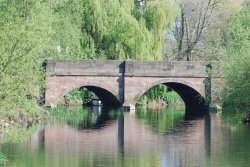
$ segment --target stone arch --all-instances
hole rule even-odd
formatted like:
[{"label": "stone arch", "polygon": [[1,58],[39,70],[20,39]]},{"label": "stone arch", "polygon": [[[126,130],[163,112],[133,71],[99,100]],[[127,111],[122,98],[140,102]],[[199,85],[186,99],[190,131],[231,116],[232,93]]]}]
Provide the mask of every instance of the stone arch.
[{"label": "stone arch", "polygon": [[162,84],[171,83],[177,83],[185,85],[193,89],[203,96],[204,96],[204,94],[203,90],[202,90],[197,86],[196,85],[191,83],[187,81],[182,80],[184,79],[167,78],[165,79],[158,80],[144,86],[137,94],[134,99],[136,103],[137,103],[137,102],[142,95],[147,92],[147,91],[155,86]]},{"label": "stone arch", "polygon": [[[108,105],[115,106],[121,106],[121,102],[119,101],[119,97],[118,93],[116,89],[112,89],[109,84],[107,84],[97,79],[95,82],[94,80],[88,81],[88,78],[79,79],[62,77],[63,78],[51,77],[49,79],[48,89],[46,92],[46,96],[45,94],[47,106],[56,107],[60,99],[69,92],[73,90],[78,88],[85,87],[96,94],[102,101],[103,101],[104,105],[110,106]],[[72,79],[74,79],[74,82],[72,82]]]},{"label": "stone arch", "polygon": [[[58,102],[62,97],[71,91],[78,88],[85,87],[91,91],[95,93],[97,92],[97,88],[98,89],[108,92],[114,96],[115,97],[116,97],[115,94],[115,92],[114,92],[103,85],[98,84],[94,83],[90,84],[76,85],[75,86],[66,88],[67,89],[63,89],[63,90],[60,94],[60,96],[58,96],[56,101]],[[98,94],[97,96],[99,97]]]},{"label": "stone arch", "polygon": [[205,100],[205,94],[204,85],[197,84],[194,84],[187,80],[176,78],[165,78],[167,79],[163,79],[146,84],[137,94],[134,99],[135,104],[138,102],[139,98],[151,88],[158,85],[163,84],[164,84],[171,88],[179,94],[183,100],[185,104],[186,111],[186,115],[192,116],[193,115],[203,115],[208,108],[208,105]]},{"label": "stone arch", "polygon": [[[84,87],[96,94],[102,102],[103,102],[104,106],[113,106],[113,107],[117,106],[121,106],[121,104],[118,99],[114,94],[114,92],[110,92],[109,90],[105,89],[100,86],[86,85],[80,87]],[[66,92],[61,98],[66,94],[71,91],[71,90],[70,90]],[[61,99],[59,98],[57,102]],[[76,88],[72,89],[73,90],[78,88]]]}]

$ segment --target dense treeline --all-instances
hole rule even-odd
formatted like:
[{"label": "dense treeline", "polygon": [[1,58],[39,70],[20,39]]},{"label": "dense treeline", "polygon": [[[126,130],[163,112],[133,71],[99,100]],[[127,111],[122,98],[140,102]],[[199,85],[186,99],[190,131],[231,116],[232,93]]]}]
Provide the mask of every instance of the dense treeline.
[{"label": "dense treeline", "polygon": [[243,8],[233,16],[231,17],[229,22],[227,44],[224,49],[226,50],[226,56],[223,62],[224,66],[224,75],[226,82],[226,87],[224,91],[224,97],[225,105],[231,108],[233,107],[234,111],[232,112],[237,112],[244,117],[250,117],[250,95],[249,97],[250,91],[250,32],[250,2],[249,0],[245,2],[245,3]]}]

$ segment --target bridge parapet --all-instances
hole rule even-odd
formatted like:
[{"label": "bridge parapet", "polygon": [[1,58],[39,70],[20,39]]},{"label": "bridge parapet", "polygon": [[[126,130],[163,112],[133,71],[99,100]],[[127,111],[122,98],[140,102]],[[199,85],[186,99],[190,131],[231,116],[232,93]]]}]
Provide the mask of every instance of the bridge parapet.
[{"label": "bridge parapet", "polygon": [[208,77],[208,72],[207,74],[206,68],[211,65],[212,67],[212,77],[220,77],[220,73],[219,64],[216,62],[194,62],[188,61],[183,62],[177,61],[135,61],[129,60],[125,61],[115,60],[54,60],[48,59],[46,63],[46,68],[48,76],[120,76],[123,74],[128,77],[133,76],[138,76],[138,77],[142,76],[155,77],[153,76],[160,77],[180,77],[203,78]]},{"label": "bridge parapet", "polygon": [[197,78],[204,78],[208,77],[208,74],[206,70],[206,69],[209,65],[214,66],[217,68],[212,69],[216,75],[217,77],[219,74],[218,65],[219,64],[215,62],[211,64],[208,62],[193,62],[189,61],[189,62],[172,61],[166,62],[168,61],[126,61],[125,64],[125,76],[129,76],[146,77],[144,76],[153,77],[176,77]]},{"label": "bridge parapet", "polygon": [[46,62],[46,69],[47,75],[52,76],[120,76],[122,72],[123,74],[124,72],[124,61],[114,60],[63,60],[54,60],[48,59]]}]

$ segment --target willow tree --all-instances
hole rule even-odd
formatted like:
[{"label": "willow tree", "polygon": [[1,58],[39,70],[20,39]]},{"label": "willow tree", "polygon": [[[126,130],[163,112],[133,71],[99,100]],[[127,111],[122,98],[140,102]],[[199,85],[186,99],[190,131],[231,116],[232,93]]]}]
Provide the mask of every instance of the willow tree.
[{"label": "willow tree", "polygon": [[122,0],[82,0],[54,1],[52,0],[48,2],[58,2],[56,3],[50,3],[53,14],[57,16],[57,18],[54,23],[55,33],[54,38],[54,42],[52,45],[55,49],[50,51],[58,57],[65,58],[99,59],[127,59],[150,60],[160,60],[162,57],[162,48],[164,33],[172,24],[177,9],[176,4],[173,0],[148,0],[142,5],[134,0],[120,1]]}]

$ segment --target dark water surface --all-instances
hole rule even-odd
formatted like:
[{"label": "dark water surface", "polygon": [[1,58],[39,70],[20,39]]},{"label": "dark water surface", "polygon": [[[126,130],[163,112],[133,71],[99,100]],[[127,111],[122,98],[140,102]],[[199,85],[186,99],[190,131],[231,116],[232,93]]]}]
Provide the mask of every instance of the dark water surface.
[{"label": "dark water surface", "polygon": [[201,167],[205,166],[218,167],[246,167],[250,166],[250,131],[249,127],[235,127],[227,125],[221,118],[220,114],[210,114],[210,116],[194,120],[184,120],[184,109],[169,108],[161,110],[153,110],[137,108],[135,112],[124,112],[119,111],[103,112],[100,109],[79,111],[80,115],[76,115],[77,118],[67,118],[49,123],[44,124],[30,137],[20,144],[5,144],[1,145],[1,151],[7,159],[7,162],[1,166],[18,167],[120,167]]}]

